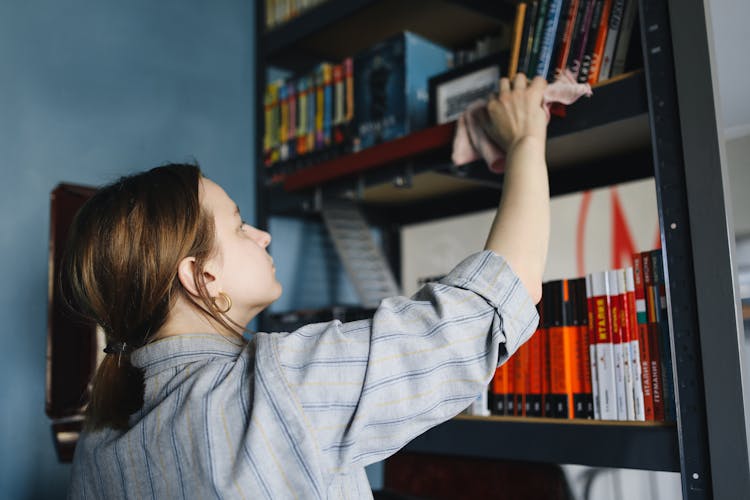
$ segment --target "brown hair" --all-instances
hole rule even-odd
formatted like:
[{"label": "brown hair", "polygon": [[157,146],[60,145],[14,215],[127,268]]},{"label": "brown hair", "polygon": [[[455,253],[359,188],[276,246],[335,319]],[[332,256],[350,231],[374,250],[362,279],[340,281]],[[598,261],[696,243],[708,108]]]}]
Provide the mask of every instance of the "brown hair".
[{"label": "brown hair", "polygon": [[[178,294],[184,294],[196,307],[231,331],[238,332],[237,325],[220,313],[208,294],[203,277],[203,266],[214,250],[214,230],[213,215],[204,211],[199,202],[199,184],[201,173],[198,165],[168,164],[145,172],[125,177],[99,190],[78,212],[71,227],[62,266],[61,283],[63,294],[73,311],[102,326],[108,345],[125,344],[124,353],[108,352],[94,376],[86,414],[88,428],[110,427],[128,429],[128,417],[142,407],[144,394],[143,372],[130,363],[129,355],[132,350],[145,345],[164,324]],[[196,258],[194,276],[200,295],[199,302],[191,299],[177,277],[178,263],[188,255]]]}]

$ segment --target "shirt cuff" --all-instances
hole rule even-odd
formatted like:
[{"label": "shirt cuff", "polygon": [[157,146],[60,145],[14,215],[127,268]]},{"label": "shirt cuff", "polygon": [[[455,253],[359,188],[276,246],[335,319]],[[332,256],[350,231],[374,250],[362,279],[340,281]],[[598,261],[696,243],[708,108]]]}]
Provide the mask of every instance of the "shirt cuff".
[{"label": "shirt cuff", "polygon": [[484,250],[465,259],[440,281],[443,284],[472,291],[483,298],[496,310],[502,321],[502,332],[505,336],[504,343],[509,358],[523,343],[531,337],[537,328],[539,317],[536,307],[525,287],[505,259],[489,250]]}]

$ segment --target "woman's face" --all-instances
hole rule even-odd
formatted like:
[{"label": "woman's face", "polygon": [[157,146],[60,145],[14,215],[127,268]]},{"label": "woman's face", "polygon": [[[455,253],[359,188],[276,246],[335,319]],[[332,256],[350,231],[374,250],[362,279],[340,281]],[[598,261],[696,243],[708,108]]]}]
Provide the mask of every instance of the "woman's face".
[{"label": "woman's face", "polygon": [[[265,251],[271,240],[271,235],[243,222],[236,204],[219,185],[209,179],[203,178],[201,182],[200,197],[201,204],[208,212],[213,214],[215,223],[216,253],[211,259],[211,272],[215,277],[216,283],[210,284],[211,295],[218,295],[218,291],[226,294],[232,299],[232,307],[227,314],[234,321],[243,325],[278,298],[283,290],[280,284],[276,279],[273,258]],[[219,301],[218,305],[221,309],[225,305]]]}]

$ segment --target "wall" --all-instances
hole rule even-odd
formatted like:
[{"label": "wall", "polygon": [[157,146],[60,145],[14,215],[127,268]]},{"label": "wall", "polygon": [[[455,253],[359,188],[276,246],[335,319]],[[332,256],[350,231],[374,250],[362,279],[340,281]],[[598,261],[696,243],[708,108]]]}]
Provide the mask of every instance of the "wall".
[{"label": "wall", "polygon": [[206,174],[225,186],[250,221],[253,217],[253,109],[254,81],[252,1],[203,2],[196,0],[66,1],[36,0],[24,2],[0,2],[0,132],[0,292],[0,346],[0,489],[4,498],[64,498],[70,467],[56,463],[48,420],[44,413],[44,365],[46,329],[47,259],[49,193],[59,181],[98,185],[126,173],[170,161],[199,160]]}]

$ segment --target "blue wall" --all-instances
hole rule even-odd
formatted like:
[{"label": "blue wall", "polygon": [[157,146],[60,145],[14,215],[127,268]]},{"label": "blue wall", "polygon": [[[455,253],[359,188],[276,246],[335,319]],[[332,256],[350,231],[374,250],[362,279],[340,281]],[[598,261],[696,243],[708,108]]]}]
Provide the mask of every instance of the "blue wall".
[{"label": "blue wall", "polygon": [[64,498],[70,467],[57,463],[44,410],[44,375],[49,215],[49,192],[61,181],[96,185],[112,180],[118,176],[169,161],[199,160],[207,175],[224,186],[248,219],[253,220],[253,118],[254,114],[253,3],[245,0],[202,1],[192,0],[65,1],[31,0],[23,2],[0,2],[0,220],[0,347],[0,495],[4,498]]}]

